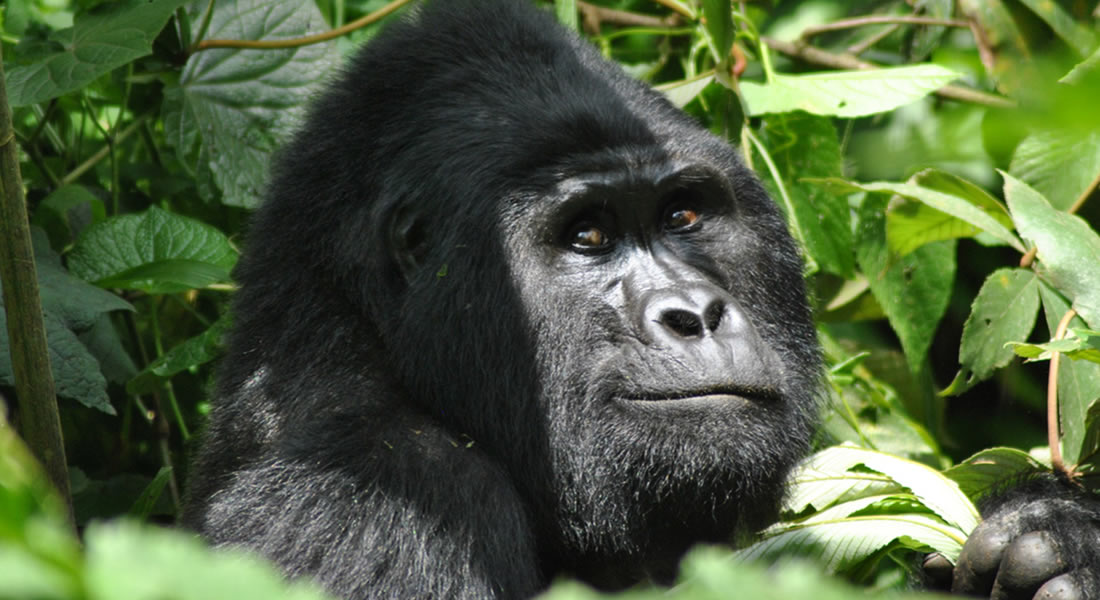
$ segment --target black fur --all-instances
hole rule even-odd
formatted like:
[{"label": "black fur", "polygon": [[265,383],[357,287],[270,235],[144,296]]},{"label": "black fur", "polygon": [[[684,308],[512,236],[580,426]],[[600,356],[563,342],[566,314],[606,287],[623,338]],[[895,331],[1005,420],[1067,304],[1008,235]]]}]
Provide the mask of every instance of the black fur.
[{"label": "black fur", "polygon": [[[344,598],[523,598],[565,573],[613,589],[648,577],[667,580],[688,546],[754,532],[773,520],[788,469],[807,449],[815,421],[819,358],[796,249],[775,206],[726,143],[711,136],[653,91],[631,79],[546,14],[519,0],[437,0],[370,43],[315,104],[303,128],[278,160],[265,204],[256,215],[236,277],[235,324],[221,372],[210,424],[193,470],[184,522],[215,543],[250,546],[277,562],[289,576],[310,575]],[[1060,580],[1086,595],[1097,593],[1097,509],[1091,500],[1028,488],[989,508],[990,519],[963,554],[960,590],[985,593],[990,568],[971,559],[1031,531],[1042,530],[1039,563],[1072,571]]]}]

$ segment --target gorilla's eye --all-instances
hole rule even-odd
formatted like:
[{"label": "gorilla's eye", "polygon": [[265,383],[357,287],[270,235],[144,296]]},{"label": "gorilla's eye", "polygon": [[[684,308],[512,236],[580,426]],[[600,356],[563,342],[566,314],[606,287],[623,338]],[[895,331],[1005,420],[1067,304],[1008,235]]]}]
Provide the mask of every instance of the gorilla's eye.
[{"label": "gorilla's eye", "polygon": [[665,228],[672,231],[682,231],[690,229],[697,225],[701,219],[701,215],[693,209],[679,207],[681,208],[674,208],[667,213],[664,224]]},{"label": "gorilla's eye", "polygon": [[569,242],[574,249],[581,251],[595,251],[604,249],[610,245],[610,238],[602,229],[590,224],[583,224],[574,228],[569,235]]}]

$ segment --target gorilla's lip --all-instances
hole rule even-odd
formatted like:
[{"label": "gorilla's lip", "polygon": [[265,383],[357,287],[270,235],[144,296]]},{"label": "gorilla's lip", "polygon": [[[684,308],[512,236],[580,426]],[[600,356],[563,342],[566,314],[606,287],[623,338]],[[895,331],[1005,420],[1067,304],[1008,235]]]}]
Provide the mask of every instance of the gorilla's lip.
[{"label": "gorilla's lip", "polygon": [[742,402],[771,402],[779,399],[779,393],[775,390],[764,388],[731,388],[721,387],[695,390],[644,393],[618,396],[620,400],[632,403],[663,405],[701,405],[719,403]]}]

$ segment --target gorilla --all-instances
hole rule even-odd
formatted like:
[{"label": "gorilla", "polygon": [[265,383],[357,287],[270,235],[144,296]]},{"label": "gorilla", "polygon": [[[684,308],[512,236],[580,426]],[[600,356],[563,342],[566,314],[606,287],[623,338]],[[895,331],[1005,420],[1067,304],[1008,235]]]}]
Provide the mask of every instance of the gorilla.
[{"label": "gorilla", "polygon": [[[743,538],[774,521],[790,467],[809,449],[819,408],[820,353],[803,283],[800,255],[775,204],[731,148],[535,7],[521,0],[436,0],[372,40],[321,97],[275,166],[265,203],[254,217],[237,276],[233,325],[202,447],[195,458],[183,523],[215,544],[248,546],[273,560],[289,576],[309,576],[344,598],[525,598],[563,573],[612,590],[646,579],[667,581],[690,545]],[[1058,539],[1043,544],[1054,561],[1067,561]],[[1001,528],[983,550],[1025,531]],[[977,564],[976,577],[997,571]]]}]

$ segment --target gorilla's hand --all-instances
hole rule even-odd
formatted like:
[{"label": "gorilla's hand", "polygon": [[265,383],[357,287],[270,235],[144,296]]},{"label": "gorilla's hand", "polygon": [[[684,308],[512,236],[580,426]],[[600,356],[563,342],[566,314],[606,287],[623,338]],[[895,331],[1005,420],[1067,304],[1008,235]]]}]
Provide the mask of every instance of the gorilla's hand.
[{"label": "gorilla's hand", "polygon": [[1008,600],[1100,598],[1100,501],[1057,482],[1052,478],[1030,483],[1011,491],[984,508],[985,518],[967,540],[953,572],[952,592]]}]

